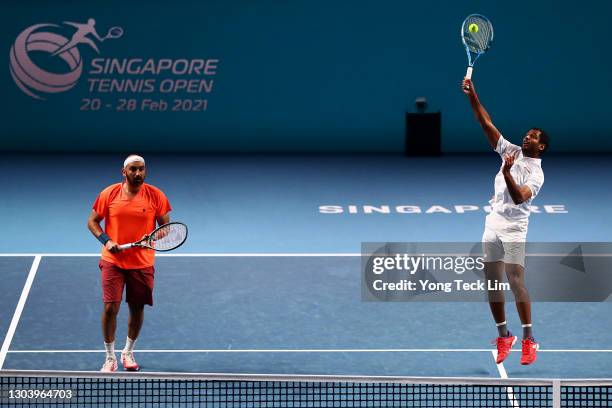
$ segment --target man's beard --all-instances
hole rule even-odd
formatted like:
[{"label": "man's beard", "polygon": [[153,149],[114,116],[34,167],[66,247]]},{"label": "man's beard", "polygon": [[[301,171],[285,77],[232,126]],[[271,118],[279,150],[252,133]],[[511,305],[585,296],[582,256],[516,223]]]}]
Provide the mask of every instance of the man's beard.
[{"label": "man's beard", "polygon": [[139,178],[133,177],[129,177],[128,175],[127,180],[129,185],[130,184],[132,186],[137,186],[142,185],[144,181],[144,177]]}]

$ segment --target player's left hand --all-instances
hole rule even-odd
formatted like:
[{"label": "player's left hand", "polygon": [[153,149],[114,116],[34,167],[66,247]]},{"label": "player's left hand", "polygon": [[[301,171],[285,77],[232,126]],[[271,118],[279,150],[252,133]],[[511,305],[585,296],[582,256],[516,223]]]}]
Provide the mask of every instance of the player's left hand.
[{"label": "player's left hand", "polygon": [[518,154],[519,153],[514,153],[516,154],[505,154],[504,157],[504,164],[502,170],[504,172],[509,172],[514,163],[515,160]]}]

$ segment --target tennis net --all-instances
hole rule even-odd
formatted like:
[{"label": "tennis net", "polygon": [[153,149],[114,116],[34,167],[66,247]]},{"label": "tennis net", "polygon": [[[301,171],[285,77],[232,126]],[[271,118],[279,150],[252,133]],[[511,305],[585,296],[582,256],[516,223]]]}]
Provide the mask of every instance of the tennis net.
[{"label": "tennis net", "polygon": [[579,380],[571,381],[547,380],[511,380],[479,378],[448,378],[275,375],[156,373],[110,373],[0,370],[0,406],[39,407],[117,407],[136,406],[159,407],[380,407],[612,407],[612,382]]}]

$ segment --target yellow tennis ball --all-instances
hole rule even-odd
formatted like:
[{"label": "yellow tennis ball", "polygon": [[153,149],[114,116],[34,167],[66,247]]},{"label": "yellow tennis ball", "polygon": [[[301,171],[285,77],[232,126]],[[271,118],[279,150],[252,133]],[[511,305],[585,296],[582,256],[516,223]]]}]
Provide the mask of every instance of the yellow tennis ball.
[{"label": "yellow tennis ball", "polygon": [[473,23],[469,25],[469,31],[473,33],[477,33],[479,28],[478,29],[478,25],[474,23]]}]

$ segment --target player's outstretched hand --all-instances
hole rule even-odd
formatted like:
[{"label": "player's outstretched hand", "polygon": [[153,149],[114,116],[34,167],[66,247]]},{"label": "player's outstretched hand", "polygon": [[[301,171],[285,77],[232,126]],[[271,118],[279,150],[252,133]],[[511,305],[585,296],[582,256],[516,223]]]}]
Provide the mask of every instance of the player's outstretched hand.
[{"label": "player's outstretched hand", "polygon": [[473,82],[472,83],[471,79],[464,78],[464,79],[461,84],[461,90],[467,95],[471,95],[475,93]]}]

